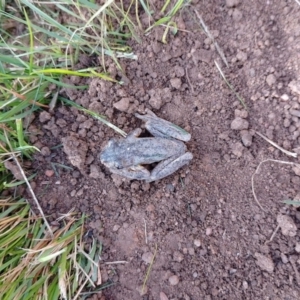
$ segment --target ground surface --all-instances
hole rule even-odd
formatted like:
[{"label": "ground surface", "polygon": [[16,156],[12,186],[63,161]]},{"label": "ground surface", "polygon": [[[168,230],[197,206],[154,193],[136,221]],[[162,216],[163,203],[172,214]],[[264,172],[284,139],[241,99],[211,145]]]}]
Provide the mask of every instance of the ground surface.
[{"label": "ground surface", "polygon": [[[178,22],[182,30],[165,45],[160,42],[164,29],[154,30],[142,43],[133,45],[138,61],[122,60],[127,77],[121,76],[113,66],[108,64],[109,71],[118,79],[122,78],[126,84],[122,86],[95,79],[69,78],[75,84],[89,84],[88,91],[65,90],[61,92],[68,98],[85,107],[107,116],[109,120],[127,132],[142,125],[134,116],[134,112],[144,112],[145,108],[150,108],[161,117],[180,125],[192,134],[192,139],[187,145],[194,156],[192,163],[171,176],[157,182],[149,183],[125,180],[112,174],[98,161],[99,153],[110,138],[118,136],[113,130],[72,108],[60,106],[53,115],[45,112],[38,116],[29,129],[33,133],[31,140],[43,150],[36,158],[34,165],[39,174],[33,185],[44,211],[52,219],[73,209],[90,215],[88,225],[93,235],[102,240],[104,245],[103,262],[120,261],[128,262],[102,266],[103,281],[110,280],[118,283],[104,292],[101,299],[113,300],[158,299],[300,299],[300,235],[300,210],[283,204],[282,200],[298,198],[300,190],[300,171],[295,167],[270,161],[263,164],[254,179],[255,191],[263,209],[254,200],[251,185],[251,177],[262,160],[269,159],[283,160],[297,163],[299,159],[289,157],[266,142],[253,131],[258,131],[287,150],[298,151],[300,143],[300,6],[294,1],[273,0],[267,1],[196,1],[182,15]],[[195,10],[200,14],[226,57],[229,67],[225,66],[215,46],[201,29]],[[248,105],[246,111],[225,83],[213,62],[218,62],[228,79]],[[144,293],[140,289],[157,246],[157,250]],[[279,223],[281,228],[271,237]],[[73,169],[62,168],[60,164]]]}]

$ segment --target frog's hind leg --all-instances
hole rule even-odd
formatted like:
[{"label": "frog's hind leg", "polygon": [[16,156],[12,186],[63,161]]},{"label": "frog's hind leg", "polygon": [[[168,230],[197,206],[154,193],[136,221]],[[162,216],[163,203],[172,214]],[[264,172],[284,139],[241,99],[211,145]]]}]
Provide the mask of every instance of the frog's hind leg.
[{"label": "frog's hind leg", "polygon": [[169,138],[174,138],[183,141],[187,142],[191,139],[191,135],[182,128],[170,122],[156,116],[152,111],[148,110],[147,109],[147,114],[143,115],[136,113],[135,116],[145,122],[145,126],[148,131],[154,136],[156,137]]},{"label": "frog's hind leg", "polygon": [[161,179],[170,175],[175,172],[182,167],[187,164],[191,161],[193,157],[192,153],[188,152],[187,152],[182,155],[178,157],[171,157],[159,163],[152,171],[149,179],[145,181],[149,182]]},{"label": "frog's hind leg", "polygon": [[130,179],[143,180],[149,180],[150,176],[150,172],[144,167],[140,165],[130,167],[121,169],[112,168],[109,170],[113,173],[126,177]]}]

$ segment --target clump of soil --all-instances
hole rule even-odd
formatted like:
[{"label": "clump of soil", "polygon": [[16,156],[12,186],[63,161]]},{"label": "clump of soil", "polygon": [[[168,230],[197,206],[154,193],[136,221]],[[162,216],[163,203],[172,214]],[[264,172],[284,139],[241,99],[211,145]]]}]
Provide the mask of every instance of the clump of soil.
[{"label": "clump of soil", "polygon": [[[263,211],[254,200],[251,184],[251,177],[260,162],[268,158],[298,163],[299,159],[290,158],[254,133],[258,131],[288,151],[300,152],[300,8],[295,1],[205,1],[196,0],[191,7],[182,12],[180,22],[182,30],[165,45],[161,43],[163,29],[157,28],[138,45],[133,45],[138,61],[122,60],[127,77],[124,85],[118,85],[95,78],[81,79],[70,78],[71,83],[90,85],[87,91],[65,90],[64,95],[86,108],[107,116],[109,120],[128,133],[142,124],[132,114],[150,108],[160,117],[179,125],[191,133],[193,139],[186,145],[195,157],[191,163],[171,176],[151,184],[140,181],[130,181],[110,173],[99,161],[99,154],[107,141],[118,134],[91,117],[69,107],[61,106],[52,114],[42,113],[29,128],[34,133],[31,140],[43,151],[36,156],[35,167],[39,174],[35,182],[35,191],[46,214],[53,219],[72,209],[89,215],[90,232],[104,243],[103,262],[122,261],[127,262],[101,266],[103,279],[119,283],[103,292],[105,299],[207,299],[299,299],[300,240],[299,233],[300,211],[294,207],[283,204],[283,200],[296,198],[299,193],[300,173],[297,168],[272,161],[264,162],[254,180],[255,190]],[[193,9],[199,12],[227,59],[229,67],[225,66],[216,48],[216,44],[206,36]],[[247,110],[227,86],[213,62],[218,62],[229,81],[246,103]],[[152,265],[145,289],[141,289],[150,264]],[[118,76],[114,66],[110,65],[110,71]]]}]

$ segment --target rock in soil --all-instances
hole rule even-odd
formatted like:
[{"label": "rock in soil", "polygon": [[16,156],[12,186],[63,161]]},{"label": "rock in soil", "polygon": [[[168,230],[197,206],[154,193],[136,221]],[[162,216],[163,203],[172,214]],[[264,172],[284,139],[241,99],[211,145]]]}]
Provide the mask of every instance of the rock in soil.
[{"label": "rock in soil", "polygon": [[125,112],[128,110],[130,102],[130,99],[128,98],[122,98],[121,100],[113,104],[114,107],[120,111]]},{"label": "rock in soil", "polygon": [[164,292],[160,292],[160,300],[168,300],[168,298]]},{"label": "rock in soil", "polygon": [[297,227],[295,223],[291,217],[286,215],[279,214],[277,217],[277,220],[278,224],[280,227],[283,235],[292,237],[296,236],[297,232]]},{"label": "rock in soil", "polygon": [[273,86],[276,82],[276,78],[274,74],[270,74],[266,77],[266,81],[269,86]]},{"label": "rock in soil", "polygon": [[240,133],[242,141],[242,143],[243,143],[245,147],[250,147],[252,144],[252,134],[247,130],[242,130]]},{"label": "rock in soil", "polygon": [[153,258],[153,254],[151,252],[147,252],[142,255],[142,259],[145,263],[149,264],[151,263]]},{"label": "rock in soil", "polygon": [[240,0],[226,0],[226,6],[230,8],[233,7],[237,6],[238,4],[239,6]]},{"label": "rock in soil", "polygon": [[72,165],[76,167],[81,171],[84,169],[84,166],[87,152],[88,148],[86,143],[85,141],[80,139],[74,135],[64,138],[62,138],[63,148],[63,149]]},{"label": "rock in soil", "polygon": [[271,258],[265,255],[259,253],[255,253],[254,255],[256,259],[256,263],[261,269],[270,273],[273,273],[274,269],[274,263]]},{"label": "rock in soil", "polygon": [[241,117],[237,117],[232,121],[231,125],[231,129],[234,130],[245,130],[249,128],[249,122],[246,120],[241,118]]},{"label": "rock in soil", "polygon": [[173,286],[178,284],[179,282],[179,277],[176,275],[171,275],[173,276],[169,277],[169,281],[170,285],[174,285]]},{"label": "rock in soil", "polygon": [[39,115],[39,121],[42,123],[44,123],[50,120],[51,118],[51,114],[46,111],[42,111]]}]

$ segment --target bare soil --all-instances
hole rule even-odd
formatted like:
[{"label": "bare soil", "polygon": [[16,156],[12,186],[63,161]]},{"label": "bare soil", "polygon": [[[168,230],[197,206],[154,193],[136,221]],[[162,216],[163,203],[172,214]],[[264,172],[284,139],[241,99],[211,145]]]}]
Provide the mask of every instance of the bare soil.
[{"label": "bare soil", "polygon": [[[268,299],[285,300],[300,299],[300,212],[296,207],[284,205],[283,200],[300,198],[300,170],[294,166],[273,161],[277,160],[298,163],[300,158],[289,157],[257,135],[256,130],[289,151],[300,152],[300,7],[294,0],[246,1],[233,0],[201,1],[196,0],[178,17],[179,31],[175,36],[168,35],[168,44],[160,43],[164,28],[157,28],[139,44],[133,43],[133,48],[138,60],[121,60],[126,76],[118,71],[112,62],[107,62],[108,71],[119,80],[124,80],[124,86],[93,78],[85,79],[69,78],[69,82],[78,85],[89,84],[87,91],[63,90],[62,94],[84,107],[103,115],[127,133],[143,124],[132,114],[149,108],[162,118],[181,126],[191,133],[193,139],[186,145],[195,157],[191,163],[174,174],[158,182],[148,183],[125,179],[110,173],[99,161],[99,153],[110,138],[119,136],[113,130],[74,108],[60,105],[53,114],[41,112],[29,128],[32,141],[43,151],[35,157],[34,168],[39,172],[33,185],[45,213],[51,221],[72,209],[88,215],[88,226],[91,235],[101,240],[104,248],[101,267],[103,282],[109,281],[117,283],[97,298],[106,300],[167,299]],[[194,10],[200,14],[227,59],[229,67],[226,67],[214,43],[209,39],[201,28],[199,19]],[[247,110],[228,87],[217,69],[214,60],[218,63],[228,80],[245,102]],[[254,199],[251,179],[259,164],[266,159],[273,159],[263,163],[254,178],[254,187],[261,208]],[[150,270],[145,289],[141,289],[150,265]],[[84,57],[82,64],[88,64]]]}]

